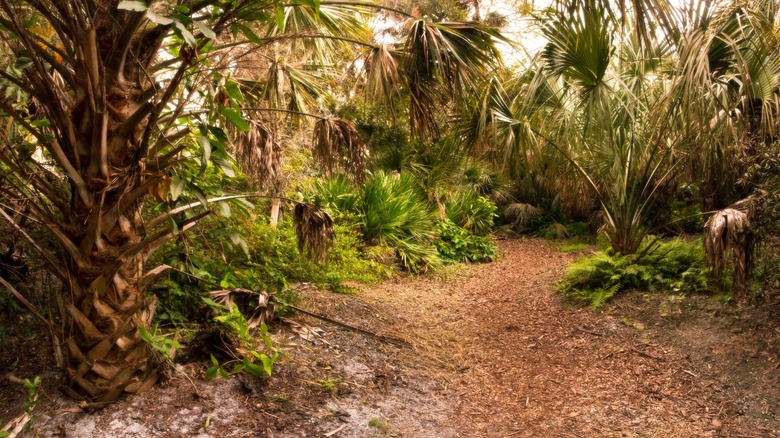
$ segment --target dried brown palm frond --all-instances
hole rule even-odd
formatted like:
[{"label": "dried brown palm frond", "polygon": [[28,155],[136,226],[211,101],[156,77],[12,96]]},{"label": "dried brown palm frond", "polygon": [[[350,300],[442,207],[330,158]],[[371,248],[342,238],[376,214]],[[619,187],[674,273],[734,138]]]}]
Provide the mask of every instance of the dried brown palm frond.
[{"label": "dried brown palm frond", "polygon": [[504,210],[507,217],[515,218],[515,222],[513,223],[513,227],[519,226],[525,226],[531,219],[540,215],[541,214],[541,210],[530,204],[526,203],[511,203]]},{"label": "dried brown palm frond", "polygon": [[262,324],[266,324],[273,319],[276,305],[272,298],[272,295],[264,291],[256,291],[238,288],[230,290],[219,290],[211,291],[210,294],[216,302],[231,308],[235,305],[239,311],[246,317],[247,325],[250,328],[258,327]]},{"label": "dried brown palm frond", "polygon": [[744,301],[746,292],[747,280],[752,268],[752,259],[754,244],[753,232],[748,212],[730,208],[726,208],[715,213],[706,222],[704,228],[704,244],[707,261],[716,280],[719,282],[729,263],[730,255],[733,260],[733,267],[734,271],[732,288],[733,298],[738,302]]},{"label": "dried brown palm frond", "polygon": [[313,205],[305,203],[300,203],[295,206],[293,213],[294,226],[298,242],[299,251],[318,262],[322,262],[327,256],[327,252],[331,245],[335,235],[333,221],[329,214]]},{"label": "dried brown palm frond", "polygon": [[322,118],[315,124],[313,132],[313,155],[315,159],[328,173],[332,173],[334,168],[341,168],[351,174],[358,183],[364,179],[367,149],[356,128],[352,122],[336,117]]},{"label": "dried brown palm frond", "polygon": [[278,178],[280,159],[280,148],[271,128],[262,122],[250,121],[250,129],[246,132],[237,132],[235,142],[237,161],[244,171],[253,178],[261,185]]}]

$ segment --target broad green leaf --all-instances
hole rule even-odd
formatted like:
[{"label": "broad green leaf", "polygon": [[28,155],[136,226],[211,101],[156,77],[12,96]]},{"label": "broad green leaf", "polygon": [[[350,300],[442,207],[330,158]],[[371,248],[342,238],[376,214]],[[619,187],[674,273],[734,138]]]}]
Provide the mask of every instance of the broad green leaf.
[{"label": "broad green leaf", "polygon": [[191,32],[186,28],[184,24],[178,21],[175,21],[174,26],[174,32],[186,42],[190,46],[194,48],[197,42],[195,38]]},{"label": "broad green leaf", "polygon": [[232,81],[227,81],[224,87],[226,94],[231,98],[237,102],[243,102],[244,99],[240,91],[236,82]]},{"label": "broad green leaf", "polygon": [[273,365],[271,361],[266,354],[260,354],[260,359],[263,365],[263,368],[266,374],[270,377],[272,374],[272,367]]},{"label": "broad green leaf", "polygon": [[257,44],[263,44],[263,39],[258,36],[255,32],[248,27],[244,25],[240,24],[234,24],[233,27],[234,31],[238,30],[237,31],[244,35],[245,38],[251,42]]},{"label": "broad green leaf", "polygon": [[208,126],[208,131],[220,142],[225,143],[229,141],[228,137],[225,132],[221,128],[214,126]]},{"label": "broad green leaf", "polygon": [[251,258],[248,244],[244,238],[237,232],[232,231],[229,236],[233,244],[237,245],[242,248],[247,258]]},{"label": "broad green leaf", "polygon": [[170,18],[162,16],[150,10],[146,10],[146,17],[151,21],[158,24],[163,25],[167,25],[171,24],[175,21]]},{"label": "broad green leaf", "polygon": [[46,127],[50,126],[50,121],[47,119],[40,119],[30,122],[30,126],[37,127]]},{"label": "broad green leaf", "polygon": [[244,371],[256,377],[263,377],[263,369],[265,366],[262,368],[259,366],[246,359],[244,359],[243,363],[244,367]]},{"label": "broad green leaf", "polygon": [[210,307],[215,310],[228,311],[228,307],[213,300],[205,297],[200,298]]},{"label": "broad green leaf", "polygon": [[219,204],[221,217],[222,216],[226,218],[230,218],[231,216],[231,211],[229,203],[225,202],[220,202]]},{"label": "broad green leaf", "polygon": [[23,70],[29,67],[33,64],[32,58],[25,56],[21,56],[19,57],[18,57],[14,64],[14,68],[18,69],[19,70]]},{"label": "broad green leaf", "polygon": [[220,113],[224,116],[236,127],[243,132],[248,132],[250,128],[249,123],[245,120],[241,114],[240,110],[224,107],[220,107]]},{"label": "broad green leaf", "polygon": [[177,175],[176,175],[171,178],[170,193],[172,201],[176,201],[184,190],[186,183],[186,181]]},{"label": "broad green leaf", "polygon": [[195,185],[190,183],[189,185],[190,189],[199,201],[200,201],[204,208],[208,208],[208,201],[206,196],[204,192],[199,187]]},{"label": "broad green leaf", "polygon": [[235,171],[232,164],[226,160],[215,156],[212,160],[225,174],[227,176],[231,178],[235,177],[236,175]]},{"label": "broad green leaf", "polygon": [[142,340],[146,342],[151,342],[152,340],[152,335],[143,327],[139,327],[139,334]]},{"label": "broad green leaf", "polygon": [[212,40],[216,40],[217,36],[215,32],[202,22],[198,21],[194,21],[195,26],[196,26],[205,37],[210,39]]},{"label": "broad green leaf", "polygon": [[202,170],[206,168],[211,157],[212,150],[211,148],[211,144],[207,136],[201,135],[198,138],[199,145],[202,147],[203,153],[201,159],[201,164]]},{"label": "broad green leaf", "polygon": [[117,8],[121,10],[125,10],[141,12],[146,11],[148,7],[144,2],[138,1],[124,0],[118,4]]}]

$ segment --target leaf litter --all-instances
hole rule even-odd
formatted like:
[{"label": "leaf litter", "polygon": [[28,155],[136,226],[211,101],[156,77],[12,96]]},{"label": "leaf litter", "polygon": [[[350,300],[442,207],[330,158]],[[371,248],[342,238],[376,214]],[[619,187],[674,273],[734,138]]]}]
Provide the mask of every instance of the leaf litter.
[{"label": "leaf litter", "polygon": [[[363,288],[357,295],[348,296],[307,289],[301,306],[376,335],[372,336],[299,314],[288,323],[272,325],[273,339],[285,355],[267,381],[240,375],[227,379],[203,380],[206,363],[181,363],[170,380],[146,393],[130,397],[97,412],[80,412],[76,403],[58,395],[54,372],[45,373],[47,355],[33,355],[15,368],[45,375],[43,396],[28,436],[193,437],[377,437],[668,436],[780,436],[780,324],[777,317],[780,300],[775,290],[761,306],[732,308],[711,296],[632,292],[623,294],[598,312],[572,304],[552,291],[574,255],[560,252],[539,239],[499,241],[503,256],[497,263],[465,266],[422,277],[409,277]],[[9,419],[20,413],[19,389],[4,380],[0,392],[13,395],[0,404],[0,418]],[[0,365],[9,366],[14,360],[5,354]]]}]

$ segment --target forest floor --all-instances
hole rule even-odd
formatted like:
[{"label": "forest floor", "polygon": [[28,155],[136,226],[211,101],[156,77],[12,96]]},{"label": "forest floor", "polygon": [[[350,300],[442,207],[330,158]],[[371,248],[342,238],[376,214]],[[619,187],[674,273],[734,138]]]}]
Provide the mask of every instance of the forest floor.
[{"label": "forest floor", "polygon": [[[561,252],[554,243],[539,239],[498,241],[503,257],[496,263],[455,267],[422,277],[403,278],[377,285],[360,287],[354,296],[307,290],[301,307],[377,334],[371,336],[298,314],[293,321],[323,330],[310,341],[299,337],[287,322],[271,326],[275,343],[285,352],[271,379],[262,380],[235,375],[232,379],[204,380],[205,361],[180,364],[171,379],[148,392],[127,398],[98,412],[82,412],[77,403],[64,399],[56,389],[56,371],[44,366],[47,348],[31,338],[33,331],[6,333],[8,353],[0,355],[0,367],[24,378],[43,374],[44,383],[28,436],[111,437],[529,437],[633,436],[686,437],[702,436],[755,437],[780,436],[780,295],[769,296],[757,307],[735,308],[712,296],[633,292],[619,296],[598,312],[569,302],[554,292],[554,284],[577,254]],[[25,395],[20,385],[2,382],[0,394],[12,394],[0,403],[0,418],[7,420],[19,414]]]}]

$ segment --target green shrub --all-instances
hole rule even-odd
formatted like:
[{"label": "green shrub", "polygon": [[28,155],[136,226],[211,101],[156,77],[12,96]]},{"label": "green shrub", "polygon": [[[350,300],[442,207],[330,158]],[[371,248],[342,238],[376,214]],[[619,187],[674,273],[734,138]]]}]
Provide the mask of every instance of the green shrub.
[{"label": "green shrub", "polygon": [[388,174],[379,171],[367,181],[361,191],[362,232],[367,243],[384,245],[396,248],[403,266],[413,271],[438,262],[436,249],[431,245],[438,235],[435,224],[435,215],[430,206],[418,192],[413,177],[408,174]]},{"label": "green shrub", "polygon": [[[193,276],[174,271],[170,273],[168,281],[162,282],[153,291],[159,299],[156,317],[160,322],[178,324],[198,321],[203,322],[205,306],[202,299],[208,297],[208,291],[220,288],[241,288],[274,292],[279,302],[296,305],[298,298],[287,286],[297,282],[310,282],[335,291],[349,291],[342,284],[347,281],[374,282],[386,278],[392,273],[390,268],[367,257],[360,231],[338,222],[335,226],[335,240],[324,263],[318,264],[299,253],[294,231],[288,220],[281,221],[277,228],[270,227],[265,218],[236,212],[229,218],[212,217],[204,221],[204,226],[168,244],[158,255],[161,261]],[[195,279],[191,276],[207,280],[210,284]]]},{"label": "green shrub", "polygon": [[491,231],[497,208],[493,202],[486,198],[470,190],[458,192],[449,198],[446,204],[446,212],[447,218],[457,225],[477,235],[485,235]]},{"label": "green shrub", "polygon": [[446,263],[471,262],[486,262],[495,261],[498,256],[498,251],[493,241],[487,237],[473,235],[467,230],[456,225],[448,219],[444,219],[438,224],[441,235],[439,240],[434,243],[441,259]]},{"label": "green shrub", "polygon": [[[439,236],[435,224],[436,216],[430,205],[420,193],[413,176],[407,173],[396,174],[379,171],[369,178],[361,188],[355,189],[346,177],[335,177],[315,185],[311,200],[317,206],[328,209],[338,217],[347,218],[346,227],[355,222],[359,226],[363,241],[369,246],[393,247],[401,263],[406,269],[419,270],[438,262],[437,252],[431,243]],[[358,244],[358,238],[352,242]]]},{"label": "green shrub", "polygon": [[704,253],[701,241],[687,242],[677,239],[662,243],[651,244],[653,248],[648,248],[647,238],[636,254],[625,256],[615,253],[610,250],[600,251],[591,256],[577,260],[568,269],[563,280],[559,284],[559,292],[590,303],[592,307],[597,308],[601,306],[615,294],[628,289],[657,290],[671,290],[682,292],[702,290],[707,289],[707,278],[703,263]]},{"label": "green shrub", "polygon": [[493,200],[504,200],[508,198],[508,184],[502,176],[500,171],[491,168],[479,163],[470,163],[463,167],[462,183],[472,191],[481,196],[487,197]]},{"label": "green shrub", "polygon": [[337,175],[335,176],[315,183],[314,188],[314,194],[312,198],[312,203],[317,206],[338,214],[356,213],[358,210],[358,205],[359,199],[358,190],[350,179],[343,175]]}]

